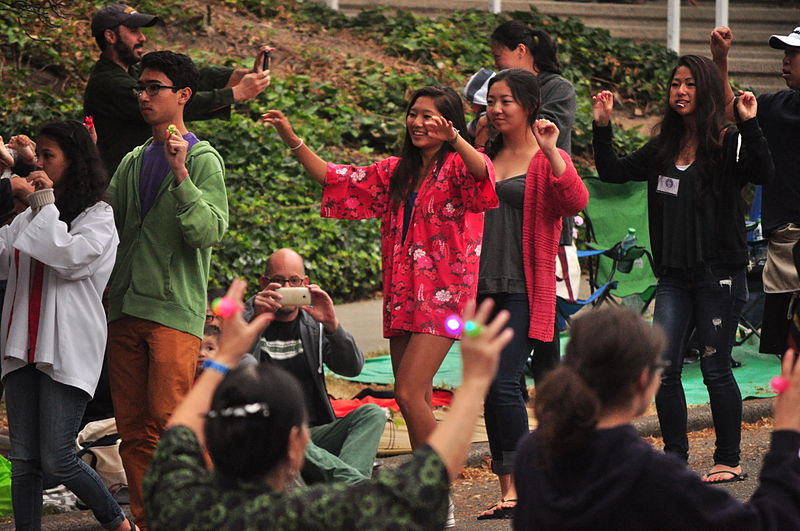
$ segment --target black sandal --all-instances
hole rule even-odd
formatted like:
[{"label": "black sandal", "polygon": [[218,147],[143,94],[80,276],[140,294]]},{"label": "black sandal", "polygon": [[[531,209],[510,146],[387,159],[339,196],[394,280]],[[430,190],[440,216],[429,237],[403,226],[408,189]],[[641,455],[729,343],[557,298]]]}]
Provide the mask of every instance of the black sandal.
[{"label": "black sandal", "polygon": [[[501,499],[501,501],[488,508],[487,511],[493,511],[490,513],[477,516],[477,520],[502,519],[512,519],[516,505],[517,499]],[[514,502],[514,506],[502,506],[503,503]]]}]

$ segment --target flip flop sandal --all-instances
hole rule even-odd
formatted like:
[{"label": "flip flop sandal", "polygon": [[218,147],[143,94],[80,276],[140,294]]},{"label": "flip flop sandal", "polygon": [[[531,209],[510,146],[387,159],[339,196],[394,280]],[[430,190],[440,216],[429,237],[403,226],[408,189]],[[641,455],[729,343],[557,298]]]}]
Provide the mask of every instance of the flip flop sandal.
[{"label": "flip flop sandal", "polygon": [[[712,472],[705,475],[704,482],[708,484],[712,484],[732,483],[746,480],[748,478],[748,474],[746,473],[737,474],[731,471],[725,470],[721,470],[716,472]],[[728,474],[732,476],[730,478],[712,481],[706,481],[710,478],[720,474]]]},{"label": "flip flop sandal", "polygon": [[[477,520],[502,519],[509,519],[513,518],[513,514],[516,506],[517,499],[504,499],[486,509],[492,511],[491,513],[477,516]],[[513,506],[502,506],[503,503],[515,502]]]}]

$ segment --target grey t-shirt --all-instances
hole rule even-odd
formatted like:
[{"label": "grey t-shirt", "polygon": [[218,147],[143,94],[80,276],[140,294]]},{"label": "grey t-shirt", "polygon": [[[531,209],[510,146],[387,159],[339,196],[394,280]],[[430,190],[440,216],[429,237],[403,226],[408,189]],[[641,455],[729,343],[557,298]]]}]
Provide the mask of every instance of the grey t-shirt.
[{"label": "grey t-shirt", "polygon": [[496,190],[499,200],[499,207],[485,212],[484,235],[481,254],[478,288],[478,294],[505,293],[527,293],[523,267],[522,246],[522,232],[524,193],[526,178],[523,174],[496,183]]}]

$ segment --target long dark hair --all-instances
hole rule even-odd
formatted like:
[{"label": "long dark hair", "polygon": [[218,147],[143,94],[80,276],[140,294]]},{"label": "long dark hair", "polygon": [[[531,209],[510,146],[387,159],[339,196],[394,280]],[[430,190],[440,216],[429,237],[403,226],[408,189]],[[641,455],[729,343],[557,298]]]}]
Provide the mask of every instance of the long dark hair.
[{"label": "long dark hair", "polygon": [[39,129],[38,138],[46,137],[56,142],[70,163],[56,187],[56,199],[55,204],[60,214],[59,219],[69,226],[74,219],[86,209],[101,200],[108,184],[107,174],[102,163],[99,152],[83,124],[74,120],[48,122]]},{"label": "long dark hair", "polygon": [[[709,58],[693,55],[685,55],[681,57],[670,75],[670,84],[678,68],[684,66],[690,70],[695,82],[695,111],[687,118],[693,122],[698,143],[695,159],[706,171],[700,173],[712,177],[711,183],[706,181],[698,183],[701,193],[710,188],[714,192],[719,191],[723,172],[719,170],[723,158],[721,132],[726,124],[724,82],[716,66]],[[682,140],[687,132],[684,120],[669,104],[669,88],[668,86],[663,119],[653,128],[654,140],[657,146],[656,159],[661,168],[672,165],[680,152]]]},{"label": "long dark hair", "polygon": [[[532,127],[538,116],[540,105],[540,89],[537,77],[532,72],[516,68],[503,70],[490,80],[488,87],[489,92],[494,84],[500,81],[505,81],[508,85],[514,99],[528,114],[528,125]],[[487,143],[486,154],[493,160],[504,145],[503,136],[492,128],[491,136]]]},{"label": "long dark hair", "polygon": [[651,326],[629,308],[609,307],[592,311],[574,320],[570,329],[570,338],[563,363],[549,374],[536,392],[535,411],[538,422],[536,436],[540,465],[546,468],[563,464],[577,455],[585,448],[602,412],[611,408],[623,406],[633,398],[632,387],[645,368],[652,368],[653,375],[664,346],[664,336],[660,328]]},{"label": "long dark hair", "polygon": [[[389,187],[392,204],[396,206],[404,203],[417,184],[425,176],[420,175],[423,163],[421,151],[412,142],[407,126],[403,144],[400,154],[400,159],[391,177]],[[466,131],[466,124],[462,102],[458,94],[452,88],[428,86],[420,89],[413,93],[406,109],[406,117],[419,97],[428,97],[432,98],[438,112],[464,135]],[[455,151],[450,143],[444,142],[436,157],[435,165],[440,165],[447,154]]]},{"label": "long dark hair", "polygon": [[514,50],[519,44],[524,44],[533,57],[537,68],[540,72],[561,73],[561,68],[557,56],[557,46],[553,39],[544,30],[533,30],[526,23],[516,20],[510,20],[497,27],[490,36],[490,40],[498,43],[510,50]]},{"label": "long dark hair", "polygon": [[235,480],[260,480],[270,472],[287,457],[290,432],[292,428],[301,426],[307,421],[303,395],[295,378],[289,373],[271,364],[239,366],[230,372],[219,385],[212,398],[211,411],[220,412],[228,408],[240,408],[249,404],[265,405],[266,409],[258,409],[247,415],[219,415],[206,419],[205,430],[207,446],[217,469],[227,478]]}]

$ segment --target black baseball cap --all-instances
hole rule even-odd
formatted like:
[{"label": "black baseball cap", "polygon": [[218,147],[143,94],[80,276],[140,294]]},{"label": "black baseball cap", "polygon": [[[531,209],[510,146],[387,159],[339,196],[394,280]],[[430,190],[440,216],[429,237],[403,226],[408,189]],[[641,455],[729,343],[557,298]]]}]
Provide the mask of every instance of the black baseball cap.
[{"label": "black baseball cap", "polygon": [[91,30],[93,35],[101,34],[103,31],[122,25],[130,28],[149,27],[154,25],[160,21],[159,17],[152,15],[148,15],[137,12],[134,8],[123,4],[111,4],[100,9],[94,16],[91,23]]}]

